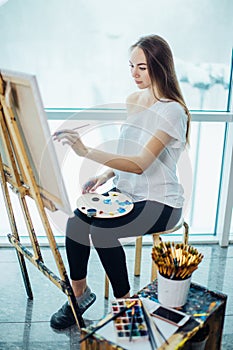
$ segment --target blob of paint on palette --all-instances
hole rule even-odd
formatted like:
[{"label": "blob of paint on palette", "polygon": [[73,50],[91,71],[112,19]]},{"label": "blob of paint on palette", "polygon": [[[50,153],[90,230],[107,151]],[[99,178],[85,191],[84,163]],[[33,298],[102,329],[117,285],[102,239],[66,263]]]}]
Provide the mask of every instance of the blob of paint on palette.
[{"label": "blob of paint on palette", "polygon": [[87,216],[90,217],[96,216],[97,210],[92,208],[88,209],[87,210]]}]

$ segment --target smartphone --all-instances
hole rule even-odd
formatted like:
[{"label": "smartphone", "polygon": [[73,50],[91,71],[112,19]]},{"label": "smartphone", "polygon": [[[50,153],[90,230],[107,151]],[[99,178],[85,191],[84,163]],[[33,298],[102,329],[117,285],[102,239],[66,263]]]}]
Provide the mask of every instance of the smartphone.
[{"label": "smartphone", "polygon": [[158,305],[155,310],[151,312],[151,315],[158,318],[170,323],[179,327],[182,326],[189,320],[190,316],[184,313],[174,309],[158,304]]}]

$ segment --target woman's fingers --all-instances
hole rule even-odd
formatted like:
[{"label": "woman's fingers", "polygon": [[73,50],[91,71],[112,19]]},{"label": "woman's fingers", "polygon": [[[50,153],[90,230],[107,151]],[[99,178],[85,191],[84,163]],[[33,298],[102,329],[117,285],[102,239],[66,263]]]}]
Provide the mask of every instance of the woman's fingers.
[{"label": "woman's fingers", "polygon": [[83,185],[82,195],[83,194],[91,191],[95,191],[99,186],[103,185],[106,181],[106,176],[100,176],[102,175],[98,176],[89,180],[88,182]]},{"label": "woman's fingers", "polygon": [[97,182],[96,183],[91,189],[91,191],[94,191],[101,185],[99,181]]},{"label": "woman's fingers", "polygon": [[90,180],[86,182],[83,186],[82,190],[82,194],[90,192],[94,187],[96,183],[96,179],[90,179]]},{"label": "woman's fingers", "polygon": [[80,136],[78,132],[70,130],[62,130],[64,131],[55,133],[53,137],[54,141],[62,142],[63,145],[67,145],[71,146],[75,153],[80,156],[85,157],[88,151],[88,150],[82,142],[80,138]]},{"label": "woman's fingers", "polygon": [[71,143],[71,145],[75,143],[79,138],[79,134],[75,133],[75,134],[67,132],[64,132],[54,136],[54,140],[61,141],[65,140],[69,142],[70,145]]},{"label": "woman's fingers", "polygon": [[56,132],[52,135],[54,140],[56,141],[60,141],[65,138],[70,139],[71,141],[71,136],[73,139],[72,139],[74,142],[77,141],[80,137],[80,136],[78,132],[71,130],[63,129],[65,130],[63,130]]}]

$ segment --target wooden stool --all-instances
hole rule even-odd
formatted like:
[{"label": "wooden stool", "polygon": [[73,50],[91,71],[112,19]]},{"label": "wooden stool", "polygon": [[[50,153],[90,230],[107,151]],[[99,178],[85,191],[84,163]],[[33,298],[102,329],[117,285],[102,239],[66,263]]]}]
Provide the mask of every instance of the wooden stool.
[{"label": "wooden stool", "polygon": [[[161,240],[160,235],[172,233],[177,231],[183,227],[184,227],[183,236],[183,242],[184,244],[188,244],[189,227],[187,223],[186,223],[183,218],[177,225],[172,228],[172,229],[152,234],[153,242],[153,246],[155,246],[159,244]],[[143,236],[140,236],[136,238],[135,251],[135,256],[134,275],[136,276],[140,276],[141,268],[141,264],[142,244],[142,240]],[[156,266],[152,259],[151,277],[151,281],[153,281],[157,276],[157,271]],[[106,274],[105,277],[105,298],[108,299],[109,295],[109,280]]]}]

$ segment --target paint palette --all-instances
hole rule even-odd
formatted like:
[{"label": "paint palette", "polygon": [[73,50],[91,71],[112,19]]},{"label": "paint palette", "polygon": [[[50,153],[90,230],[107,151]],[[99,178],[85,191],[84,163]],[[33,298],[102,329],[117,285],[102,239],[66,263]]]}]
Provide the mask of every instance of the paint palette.
[{"label": "paint palette", "polygon": [[[130,308],[125,311],[118,317],[114,321],[114,326],[117,336],[119,340],[135,341],[142,340],[148,340],[148,330],[146,325],[140,299],[120,299],[112,301],[112,314],[114,315],[122,311],[130,304],[135,300],[135,304]],[[133,323],[132,320],[132,313],[133,315]]]},{"label": "paint palette", "polygon": [[103,218],[108,218],[119,217],[128,214],[132,210],[134,205],[132,201],[129,197],[124,194],[118,192],[110,191],[108,195],[104,195],[95,193],[87,193],[78,198],[77,203],[77,208],[86,215],[90,217]]}]

